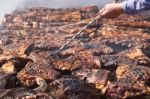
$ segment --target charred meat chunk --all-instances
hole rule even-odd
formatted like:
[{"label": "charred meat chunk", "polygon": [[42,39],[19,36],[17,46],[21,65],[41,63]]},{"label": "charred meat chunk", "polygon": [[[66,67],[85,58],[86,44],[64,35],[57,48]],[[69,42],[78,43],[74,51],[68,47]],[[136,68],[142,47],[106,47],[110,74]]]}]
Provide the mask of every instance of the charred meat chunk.
[{"label": "charred meat chunk", "polygon": [[56,80],[49,84],[49,87],[50,93],[54,98],[61,99],[63,98],[68,99],[86,99],[84,98],[89,99],[100,99],[100,96],[97,90],[89,86],[83,81],[73,77],[69,76],[65,76],[61,78]]},{"label": "charred meat chunk", "polygon": [[150,68],[142,66],[138,66],[134,65],[136,66],[132,65],[122,65],[118,67],[116,71],[116,75],[118,79],[122,78],[129,77],[134,81],[139,81],[143,83],[146,83],[150,81]]},{"label": "charred meat chunk", "polygon": [[74,75],[79,78],[85,81],[90,84],[93,84],[96,88],[102,90],[100,89],[104,88],[105,84],[106,86],[109,80],[110,81],[114,79],[114,75],[109,71],[100,69],[81,69],[83,70],[78,70],[74,72]]},{"label": "charred meat chunk", "polygon": [[39,62],[33,62],[35,63],[29,62],[25,67],[25,68],[20,71],[17,76],[18,76],[19,79],[23,85],[30,87],[34,85],[35,85],[35,81],[36,79],[34,78],[38,77],[43,79],[47,81],[52,81],[57,78],[60,77],[60,73],[54,70],[49,63],[50,62],[44,61],[46,60],[42,60]]},{"label": "charred meat chunk", "polygon": [[132,97],[138,98],[139,96],[143,96],[144,94],[144,96],[148,95],[148,91],[146,86],[144,86],[144,84],[131,80],[133,79],[129,77],[125,77],[127,78],[122,78],[117,80],[117,82],[111,83],[108,85],[107,86],[106,90],[105,88],[106,92],[106,96],[107,96],[111,99],[124,99],[129,98],[133,99],[131,98],[135,99]]}]

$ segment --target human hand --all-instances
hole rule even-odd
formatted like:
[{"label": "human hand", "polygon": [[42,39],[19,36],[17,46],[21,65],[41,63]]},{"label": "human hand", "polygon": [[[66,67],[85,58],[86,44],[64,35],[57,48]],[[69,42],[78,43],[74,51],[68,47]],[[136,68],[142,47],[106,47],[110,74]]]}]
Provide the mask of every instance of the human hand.
[{"label": "human hand", "polygon": [[101,16],[103,18],[111,19],[115,18],[124,13],[122,3],[118,3],[114,4],[116,3],[113,3],[105,5],[105,7],[100,10],[99,13],[100,15],[98,16]]}]

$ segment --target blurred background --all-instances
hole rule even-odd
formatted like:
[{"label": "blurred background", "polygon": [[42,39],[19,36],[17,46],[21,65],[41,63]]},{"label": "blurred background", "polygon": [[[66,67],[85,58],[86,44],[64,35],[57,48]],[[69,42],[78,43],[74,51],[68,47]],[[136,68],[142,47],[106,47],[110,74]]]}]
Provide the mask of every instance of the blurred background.
[{"label": "blurred background", "polygon": [[24,8],[38,7],[42,7],[57,8],[63,8],[78,7],[90,5],[98,5],[100,7],[104,6],[106,3],[113,2],[112,0],[1,0],[0,7],[0,19],[2,19],[3,18],[5,14],[10,13],[15,10],[17,9],[18,10]]}]

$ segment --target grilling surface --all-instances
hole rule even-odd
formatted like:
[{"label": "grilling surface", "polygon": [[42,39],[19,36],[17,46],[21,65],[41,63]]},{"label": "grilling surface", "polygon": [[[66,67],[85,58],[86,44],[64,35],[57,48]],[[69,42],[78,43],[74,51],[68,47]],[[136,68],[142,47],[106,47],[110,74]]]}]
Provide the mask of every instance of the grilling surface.
[{"label": "grilling surface", "polygon": [[93,17],[95,17],[98,13],[98,8],[95,6],[90,6],[77,9],[59,9],[37,8],[26,9],[22,11],[15,11],[11,14],[5,16],[6,20],[3,24],[4,28],[0,32],[0,81],[0,99],[21,99],[19,98],[27,99],[125,99],[150,99],[150,29],[150,21],[146,18],[142,16],[129,16],[123,15],[113,20],[104,19],[98,23],[94,23],[64,49],[59,55],[59,57],[51,56],[47,59],[46,56],[51,52],[56,51],[67,41],[85,25],[89,23]]}]

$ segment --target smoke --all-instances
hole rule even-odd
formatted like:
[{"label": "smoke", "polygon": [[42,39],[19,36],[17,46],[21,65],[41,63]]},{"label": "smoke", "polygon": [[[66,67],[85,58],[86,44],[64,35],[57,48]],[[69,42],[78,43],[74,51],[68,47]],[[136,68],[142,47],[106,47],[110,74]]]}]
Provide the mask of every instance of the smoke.
[{"label": "smoke", "polygon": [[30,7],[28,8],[33,7],[39,6],[40,7],[56,8],[63,8],[78,7],[90,5],[95,5],[102,6],[107,3],[111,1],[112,0],[27,0],[24,2],[25,6],[26,7]]},{"label": "smoke", "polygon": [[3,18],[5,14],[10,13],[15,10],[20,8],[24,8],[39,7],[57,8],[65,8],[76,7],[80,7],[90,5],[95,5],[102,6],[107,3],[110,2],[112,2],[112,0],[1,0],[0,7],[0,19],[2,19]]},{"label": "smoke", "polygon": [[0,7],[0,19],[3,18],[6,13],[10,13],[18,7],[16,6],[24,0],[1,0]]}]

